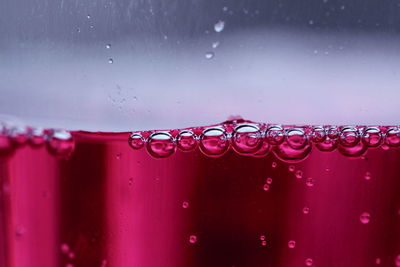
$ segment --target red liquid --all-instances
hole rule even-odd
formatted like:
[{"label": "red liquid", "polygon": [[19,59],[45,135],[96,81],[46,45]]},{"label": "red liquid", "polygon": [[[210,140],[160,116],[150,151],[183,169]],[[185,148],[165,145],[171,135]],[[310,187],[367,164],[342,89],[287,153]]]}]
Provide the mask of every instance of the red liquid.
[{"label": "red liquid", "polygon": [[203,133],[202,144],[190,134],[178,135],[178,131],[149,139],[150,132],[128,143],[130,133],[110,134],[74,132],[73,139],[46,130],[47,141],[31,134],[31,138],[14,137],[0,139],[0,180],[1,184],[0,219],[0,266],[11,267],[101,267],[205,267],[256,267],[260,266],[283,267],[312,266],[335,267],[400,266],[400,149],[396,148],[397,135],[386,134],[389,128],[382,128],[386,135],[374,150],[372,141],[364,148],[363,137],[344,134],[348,130],[328,131],[329,140],[321,143],[318,134],[310,134],[305,142],[301,134],[284,131],[283,137],[273,129],[266,133],[254,131],[249,139],[242,133],[233,138],[235,125],[226,124],[221,132],[215,129],[212,135],[204,134],[205,129],[192,129],[193,134],[199,136]]}]

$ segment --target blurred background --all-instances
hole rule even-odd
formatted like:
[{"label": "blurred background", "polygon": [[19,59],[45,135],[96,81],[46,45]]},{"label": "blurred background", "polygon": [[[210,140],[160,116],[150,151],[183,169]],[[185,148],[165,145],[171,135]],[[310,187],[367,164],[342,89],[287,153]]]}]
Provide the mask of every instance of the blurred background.
[{"label": "blurred background", "polygon": [[240,115],[246,119],[274,123],[319,124],[394,124],[399,122],[400,111],[398,107],[400,58],[400,1],[396,0],[312,0],[300,1],[278,0],[81,0],[0,0],[0,113],[17,117],[27,125],[98,131],[121,131],[151,129],[169,129],[222,122],[232,115]]}]

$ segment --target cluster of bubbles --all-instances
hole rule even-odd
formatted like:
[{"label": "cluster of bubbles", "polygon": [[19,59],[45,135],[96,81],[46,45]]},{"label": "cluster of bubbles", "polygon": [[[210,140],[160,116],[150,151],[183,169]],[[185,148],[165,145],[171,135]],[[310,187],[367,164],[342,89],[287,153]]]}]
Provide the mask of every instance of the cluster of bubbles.
[{"label": "cluster of bubbles", "polygon": [[[178,149],[182,151],[192,151],[199,147],[201,152],[210,157],[220,157],[231,149],[241,155],[257,157],[263,157],[271,152],[285,162],[298,162],[306,158],[310,153],[313,146],[318,150],[328,152],[337,149],[341,154],[351,157],[361,157],[368,148],[382,148],[386,150],[392,148],[400,147],[400,126],[302,126],[262,124],[241,120],[243,121],[228,121],[222,124],[205,127],[200,127],[180,130],[135,132],[130,135],[129,142],[130,146],[135,149],[146,147],[148,152],[154,157],[163,158],[171,155]],[[300,179],[302,174],[296,174]]]},{"label": "cluster of bubbles", "polygon": [[55,129],[45,129],[29,127],[11,126],[0,123],[0,156],[7,156],[13,153],[17,148],[29,145],[33,148],[38,148],[44,146],[46,146],[49,152],[58,157],[63,158],[68,158],[73,152],[75,147],[75,143],[72,135],[68,131]]}]

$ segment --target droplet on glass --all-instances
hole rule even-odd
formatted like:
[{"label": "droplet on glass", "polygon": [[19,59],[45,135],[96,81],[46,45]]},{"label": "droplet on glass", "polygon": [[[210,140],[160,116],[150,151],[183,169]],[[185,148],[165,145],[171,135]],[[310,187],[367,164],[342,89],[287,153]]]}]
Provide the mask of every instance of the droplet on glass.
[{"label": "droplet on glass", "polygon": [[215,53],[211,51],[207,52],[206,51],[205,58],[208,59],[213,59],[215,55]]},{"label": "droplet on glass", "polygon": [[189,207],[189,203],[186,201],[185,201],[182,203],[182,207],[186,209],[187,208]]},{"label": "droplet on glass", "polygon": [[305,265],[308,266],[312,266],[313,264],[313,259],[309,258],[308,257],[305,261]]},{"label": "droplet on glass", "polygon": [[288,247],[291,248],[295,248],[296,242],[294,240],[290,240],[288,243]]},{"label": "droplet on glass", "polygon": [[220,20],[214,24],[214,30],[219,33],[220,32],[222,32],[223,31],[225,26],[225,22],[221,20]]},{"label": "droplet on glass", "polygon": [[197,236],[193,235],[192,234],[189,238],[189,242],[193,244],[197,242]]},{"label": "droplet on glass", "polygon": [[363,212],[360,216],[360,222],[363,224],[368,224],[370,221],[370,214],[367,212]]}]

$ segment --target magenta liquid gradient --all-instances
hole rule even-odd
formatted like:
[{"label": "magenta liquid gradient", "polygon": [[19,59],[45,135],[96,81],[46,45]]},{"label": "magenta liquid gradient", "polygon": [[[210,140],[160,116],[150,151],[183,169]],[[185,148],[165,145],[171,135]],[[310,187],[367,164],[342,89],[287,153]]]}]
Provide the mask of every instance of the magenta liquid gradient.
[{"label": "magenta liquid gradient", "polygon": [[258,267],[298,267],[302,266],[345,267],[400,266],[400,148],[400,136],[398,127],[303,127],[268,125],[242,121],[232,121],[219,125],[172,131],[132,133],[95,133],[52,131],[3,129],[0,138],[0,266],[9,267]]}]

